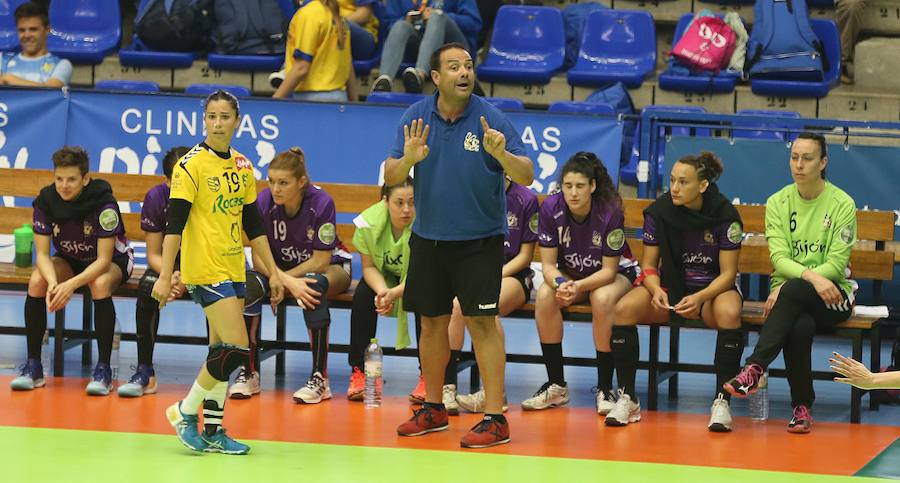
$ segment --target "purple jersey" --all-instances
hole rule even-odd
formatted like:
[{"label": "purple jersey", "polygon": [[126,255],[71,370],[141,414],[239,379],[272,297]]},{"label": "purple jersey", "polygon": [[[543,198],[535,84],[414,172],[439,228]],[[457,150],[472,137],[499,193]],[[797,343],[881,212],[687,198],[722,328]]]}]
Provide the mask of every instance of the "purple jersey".
[{"label": "purple jersey", "polygon": [[525,187],[512,182],[506,194],[507,204],[507,218],[508,234],[504,242],[504,249],[505,261],[508,262],[519,254],[522,244],[536,242],[538,238],[538,201],[536,193]]},{"label": "purple jersey", "polygon": [[[683,250],[681,258],[685,274],[685,282],[688,287],[705,287],[720,274],[719,257],[720,250],[734,250],[740,248],[742,240],[742,229],[740,223],[736,221],[722,223],[711,229],[700,231],[690,231],[682,233]],[[656,221],[652,215],[644,214],[643,241],[646,246],[658,246]]]},{"label": "purple jersey", "polygon": [[166,214],[170,192],[169,186],[165,183],[161,183],[148,191],[144,199],[141,211],[141,229],[146,232],[158,233],[164,231],[166,224]]},{"label": "purple jersey", "polygon": [[541,206],[539,218],[539,244],[543,247],[558,247],[557,265],[561,271],[576,279],[582,279],[602,269],[602,256],[611,257],[620,256],[619,271],[635,266],[636,263],[626,242],[624,230],[624,214],[620,208],[605,207],[593,200],[590,213],[586,219],[580,223],[574,220],[566,204],[562,192],[546,197]]},{"label": "purple jersey", "polygon": [[108,203],[103,205],[82,220],[73,220],[60,225],[51,220],[45,212],[35,205],[33,212],[33,229],[36,234],[51,236],[57,256],[63,256],[87,263],[91,263],[97,259],[98,238],[115,237],[114,251],[113,256],[126,256],[128,252],[128,245],[119,208],[116,203]]},{"label": "purple jersey", "polygon": [[331,264],[339,264],[350,260],[349,254],[344,250],[336,232],[336,212],[333,200],[325,191],[315,185],[307,185],[299,211],[292,217],[288,217],[283,206],[276,205],[268,188],[258,194],[257,204],[266,232],[272,253],[279,268],[283,270],[289,270],[311,258],[314,250],[329,251],[333,253]]}]

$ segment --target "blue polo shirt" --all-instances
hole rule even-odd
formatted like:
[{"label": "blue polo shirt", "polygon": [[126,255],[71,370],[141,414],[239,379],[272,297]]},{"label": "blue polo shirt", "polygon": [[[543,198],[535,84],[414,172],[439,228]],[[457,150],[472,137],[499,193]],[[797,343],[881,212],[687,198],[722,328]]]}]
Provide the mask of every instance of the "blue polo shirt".
[{"label": "blue polo shirt", "polygon": [[479,96],[473,95],[461,116],[453,122],[448,122],[439,114],[436,103],[439,93],[409,106],[404,114],[389,156],[398,159],[402,157],[404,142],[403,125],[407,126],[415,119],[423,119],[430,128],[428,139],[429,155],[414,167],[414,196],[416,215],[412,231],[420,237],[433,240],[472,240],[507,234],[506,197],[504,186],[504,171],[499,162],[482,148],[484,134],[479,117],[484,116],[491,128],[501,131],[506,136],[506,150],[516,155],[526,155],[525,149],[520,136],[505,114]]}]

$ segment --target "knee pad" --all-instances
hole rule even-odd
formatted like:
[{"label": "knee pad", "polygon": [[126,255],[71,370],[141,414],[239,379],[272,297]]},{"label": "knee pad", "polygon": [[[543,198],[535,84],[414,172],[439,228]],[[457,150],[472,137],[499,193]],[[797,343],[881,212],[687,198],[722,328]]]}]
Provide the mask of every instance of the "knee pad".
[{"label": "knee pad", "polygon": [[145,295],[149,298],[151,296],[153,287],[157,280],[158,280],[159,274],[153,270],[148,268],[144,273],[140,280],[139,279],[138,287],[141,295]]},{"label": "knee pad", "polygon": [[260,315],[262,307],[262,302],[269,291],[268,281],[266,277],[255,271],[246,271],[246,285],[244,315],[253,316]]},{"label": "knee pad", "polygon": [[310,284],[310,288],[322,294],[319,298],[319,304],[313,309],[303,309],[304,317],[307,327],[311,329],[319,329],[327,327],[330,323],[330,319],[329,304],[327,298],[327,293],[329,286],[328,280],[324,275],[316,273],[308,273],[304,277],[315,279],[316,283]]},{"label": "knee pad", "polygon": [[249,349],[227,344],[217,344],[210,347],[206,361],[207,371],[216,379],[220,381],[228,381],[231,373],[239,367],[249,365]]}]

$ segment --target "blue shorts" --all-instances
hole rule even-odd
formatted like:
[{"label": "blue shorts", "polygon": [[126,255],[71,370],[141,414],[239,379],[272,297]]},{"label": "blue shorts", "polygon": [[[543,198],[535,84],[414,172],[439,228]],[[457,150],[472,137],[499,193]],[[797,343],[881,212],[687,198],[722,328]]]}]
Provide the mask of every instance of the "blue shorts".
[{"label": "blue shorts", "polygon": [[244,282],[236,282],[227,281],[212,284],[200,285],[185,285],[191,295],[192,299],[202,307],[205,308],[223,299],[231,297],[235,297],[243,299],[246,291]]}]

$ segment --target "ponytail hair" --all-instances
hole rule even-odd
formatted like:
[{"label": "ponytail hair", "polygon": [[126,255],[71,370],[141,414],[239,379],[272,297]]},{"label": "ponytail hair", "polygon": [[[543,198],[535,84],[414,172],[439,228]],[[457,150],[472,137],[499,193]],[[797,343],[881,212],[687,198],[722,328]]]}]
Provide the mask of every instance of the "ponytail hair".
[{"label": "ponytail hair", "polygon": [[724,165],[721,159],[711,152],[707,151],[703,151],[698,155],[687,155],[677,160],[677,162],[689,165],[695,168],[699,180],[706,180],[711,183],[715,182],[724,172]]},{"label": "ponytail hair", "polygon": [[622,206],[622,200],[607,170],[598,157],[593,152],[581,151],[569,158],[562,168],[560,176],[560,184],[567,173],[576,173],[581,174],[595,182],[595,189],[592,195],[593,200],[598,201],[603,204],[613,204],[620,207]]},{"label": "ponytail hair", "polygon": [[269,170],[273,169],[290,171],[298,181],[303,177],[308,177],[305,159],[305,155],[303,151],[300,147],[294,146],[288,150],[277,154],[269,166]]},{"label": "ponytail hair", "polygon": [[343,17],[341,17],[337,0],[320,0],[324,5],[332,14],[332,23],[336,28],[338,37],[337,44],[339,50],[342,50],[346,47],[348,28]]}]

